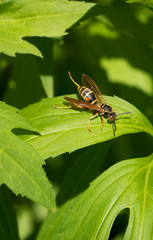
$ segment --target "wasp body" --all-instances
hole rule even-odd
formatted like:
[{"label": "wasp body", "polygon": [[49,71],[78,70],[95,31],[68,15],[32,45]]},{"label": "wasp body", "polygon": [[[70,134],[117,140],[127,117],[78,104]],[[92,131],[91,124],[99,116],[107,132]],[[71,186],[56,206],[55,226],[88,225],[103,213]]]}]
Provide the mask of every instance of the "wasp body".
[{"label": "wasp body", "polygon": [[75,82],[70,73],[71,72],[68,72],[69,76],[72,81],[77,87],[79,93],[85,101],[80,100],[67,97],[64,97],[65,100],[69,101],[72,105],[68,107],[59,107],[55,106],[53,107],[60,108],[73,108],[71,107],[77,108],[88,109],[86,110],[94,111],[94,115],[91,117],[90,118],[88,124],[88,130],[91,131],[89,127],[90,123],[90,121],[94,118],[99,115],[101,118],[102,120],[101,131],[103,126],[104,121],[104,117],[108,119],[109,122],[114,123],[114,127],[116,132],[116,126],[115,121],[117,116],[125,114],[129,114],[130,112],[121,113],[117,115],[116,112],[113,111],[111,106],[107,104],[99,89],[95,83],[88,75],[84,74],[82,74],[82,80],[83,86],[81,86]]}]

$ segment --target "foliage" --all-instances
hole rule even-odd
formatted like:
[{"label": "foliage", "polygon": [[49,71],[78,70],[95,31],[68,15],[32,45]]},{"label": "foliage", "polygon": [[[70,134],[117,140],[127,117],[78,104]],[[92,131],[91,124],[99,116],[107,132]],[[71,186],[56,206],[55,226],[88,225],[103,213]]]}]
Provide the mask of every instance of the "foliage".
[{"label": "foliage", "polygon": [[[0,183],[7,186],[1,186],[0,197],[1,201],[0,212],[0,239],[86,239],[152,239],[153,179],[153,155],[152,151],[153,143],[152,139],[153,135],[153,71],[152,67],[153,57],[152,40],[153,30],[152,26],[153,20],[152,1],[122,1],[95,1],[85,2],[81,1],[55,0],[2,0],[0,4],[0,49],[2,53],[0,57],[0,122],[1,126],[0,135]],[[64,107],[70,104],[64,100],[64,95],[80,99],[80,95],[71,94],[77,91],[76,87],[68,77],[69,70],[77,83],[81,85],[80,75],[84,72],[91,76],[99,87],[106,100],[118,114],[125,112],[130,112],[130,114],[118,116],[116,120],[116,132],[114,132],[114,126],[105,119],[102,131],[100,117],[93,119],[90,124],[91,133],[87,129],[88,121],[94,112],[81,109],[59,109],[52,106],[59,106]],[[46,218],[46,208],[51,210]]]},{"label": "foliage", "polygon": [[[16,109],[1,102],[0,106],[1,110],[1,138],[0,142],[1,150],[1,155],[0,178],[1,184],[4,183],[11,189],[12,189],[15,194],[19,194],[25,195],[33,200],[42,204],[46,207],[50,209],[54,209],[55,205],[54,200],[54,196],[49,183],[45,176],[43,169],[41,168],[43,161],[40,156],[31,146],[20,139],[13,134],[10,130],[13,128],[21,128],[29,130],[34,130],[26,120],[18,113]],[[22,161],[20,160],[22,155]]]},{"label": "foliage", "polygon": [[[38,36],[55,37],[59,37],[65,35],[65,30],[75,23],[77,20],[83,16],[85,12],[89,10],[94,4],[82,3],[73,3],[66,1],[53,1],[35,0],[31,1],[25,0],[19,1],[6,1],[0,6],[0,10],[1,38],[1,51],[11,56],[15,55],[15,53],[29,53],[34,54],[37,56],[42,56],[40,52],[32,45],[27,42],[22,40],[23,37],[30,36]],[[10,41],[7,40],[10,39]]]},{"label": "foliage", "polygon": [[[101,131],[101,123],[100,118],[95,119],[91,122],[90,126],[91,132],[87,131],[87,124],[91,114],[84,111],[78,111],[75,109],[61,109],[53,108],[54,105],[60,106],[64,106],[63,101],[63,96],[50,99],[44,99],[40,102],[31,105],[23,109],[22,112],[24,117],[29,120],[29,121],[35,129],[39,129],[40,135],[30,135],[24,136],[24,139],[34,147],[40,154],[44,158],[54,157],[60,154],[67,152],[71,152],[80,148],[93,144],[111,139],[122,135],[128,133],[132,133],[144,131],[152,135],[153,137],[153,130],[152,126],[146,117],[133,106],[130,104],[117,97],[104,97],[110,105],[117,108],[118,113],[127,112],[132,112],[128,117],[121,117],[116,120],[117,130],[115,134],[114,132],[113,125],[108,123],[106,119],[104,125],[102,132]],[[72,138],[73,140],[73,144],[71,144]],[[72,95],[75,99],[77,97]]]}]

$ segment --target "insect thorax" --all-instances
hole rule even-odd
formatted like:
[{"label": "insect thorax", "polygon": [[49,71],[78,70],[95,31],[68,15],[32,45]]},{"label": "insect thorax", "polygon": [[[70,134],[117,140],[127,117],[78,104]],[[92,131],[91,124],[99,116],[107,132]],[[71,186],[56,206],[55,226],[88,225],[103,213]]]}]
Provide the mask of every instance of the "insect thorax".
[{"label": "insect thorax", "polygon": [[110,106],[107,104],[102,104],[101,106],[102,110],[103,108],[105,112],[109,114],[111,111],[112,113],[112,109],[111,106]]}]

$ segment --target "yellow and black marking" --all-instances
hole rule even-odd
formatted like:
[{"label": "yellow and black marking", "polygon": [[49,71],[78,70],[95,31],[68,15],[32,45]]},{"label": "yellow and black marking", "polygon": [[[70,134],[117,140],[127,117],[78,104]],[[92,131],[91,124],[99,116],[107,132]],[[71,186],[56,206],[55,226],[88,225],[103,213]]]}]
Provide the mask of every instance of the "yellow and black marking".
[{"label": "yellow and black marking", "polygon": [[98,103],[97,99],[95,95],[90,89],[85,87],[81,87],[79,90],[79,92],[82,97],[83,99],[84,97],[84,100],[93,104],[97,104]]}]

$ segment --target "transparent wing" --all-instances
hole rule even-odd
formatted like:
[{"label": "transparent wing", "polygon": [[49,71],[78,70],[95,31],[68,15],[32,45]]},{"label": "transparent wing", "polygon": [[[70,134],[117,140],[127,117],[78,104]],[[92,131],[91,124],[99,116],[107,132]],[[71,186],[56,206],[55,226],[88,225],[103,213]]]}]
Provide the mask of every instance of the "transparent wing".
[{"label": "transparent wing", "polygon": [[81,108],[88,109],[92,111],[95,111],[104,113],[104,110],[100,107],[84,101],[77,99],[70,98],[68,97],[64,97],[64,99],[68,101],[74,106]]},{"label": "transparent wing", "polygon": [[107,104],[98,87],[95,83],[88,75],[84,74],[82,74],[82,82],[84,86],[92,90],[95,94],[99,102],[101,102],[105,104]]}]

